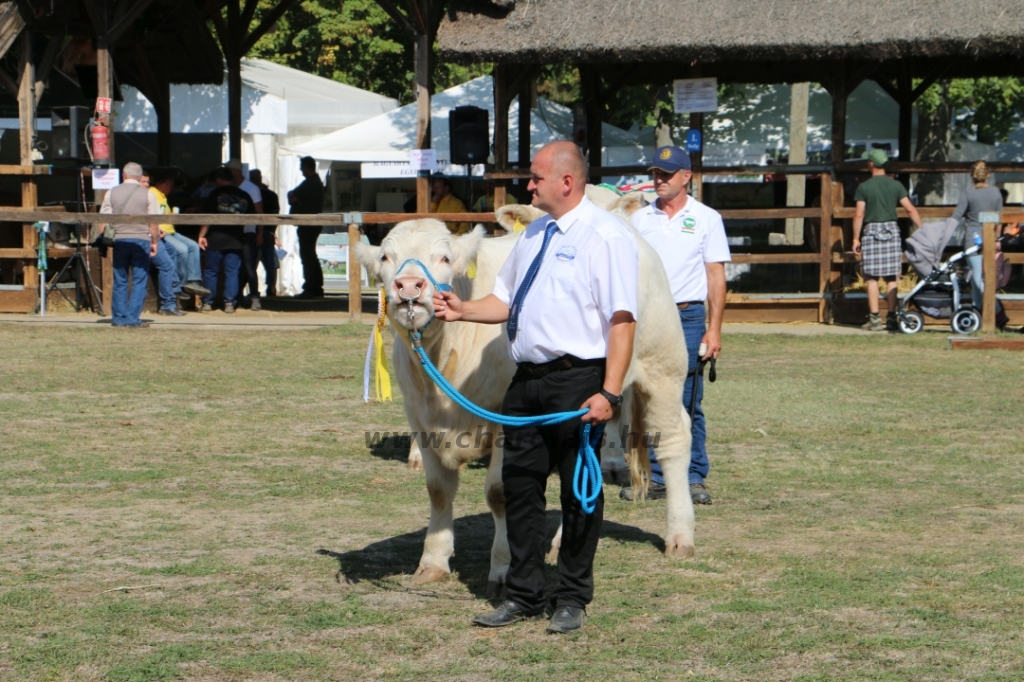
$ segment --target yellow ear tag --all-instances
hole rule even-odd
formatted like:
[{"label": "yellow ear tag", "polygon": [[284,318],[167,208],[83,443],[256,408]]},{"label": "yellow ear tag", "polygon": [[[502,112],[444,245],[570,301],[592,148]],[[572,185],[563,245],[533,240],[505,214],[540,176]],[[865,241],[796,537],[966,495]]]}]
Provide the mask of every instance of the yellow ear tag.
[{"label": "yellow ear tag", "polygon": [[377,402],[392,401],[392,393],[390,375],[387,368],[382,335],[381,331],[386,323],[386,317],[387,301],[384,288],[380,287],[378,295],[378,315],[373,334],[373,343],[376,355],[375,370],[375,387]]},{"label": "yellow ear tag", "polygon": [[523,232],[526,228],[526,226],[521,222],[518,217],[517,217],[513,226],[513,233]]},{"label": "yellow ear tag", "polygon": [[477,273],[477,269],[475,260],[469,264],[466,275],[470,279],[474,279]]}]

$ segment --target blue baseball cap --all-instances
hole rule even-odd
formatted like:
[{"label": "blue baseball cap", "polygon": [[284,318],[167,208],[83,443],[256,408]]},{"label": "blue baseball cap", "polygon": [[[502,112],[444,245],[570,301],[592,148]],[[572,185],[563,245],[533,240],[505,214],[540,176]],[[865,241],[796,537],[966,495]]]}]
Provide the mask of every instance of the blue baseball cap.
[{"label": "blue baseball cap", "polygon": [[689,154],[679,147],[673,146],[664,146],[657,149],[655,153],[655,158],[649,167],[649,170],[657,169],[669,173],[674,173],[680,170],[691,170],[691,163]]}]

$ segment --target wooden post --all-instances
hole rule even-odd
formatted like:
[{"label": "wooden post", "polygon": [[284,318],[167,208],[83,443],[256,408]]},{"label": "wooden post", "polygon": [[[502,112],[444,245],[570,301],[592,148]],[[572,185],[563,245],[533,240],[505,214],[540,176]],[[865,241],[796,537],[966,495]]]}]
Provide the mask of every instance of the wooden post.
[{"label": "wooden post", "polygon": [[996,223],[983,223],[983,280],[984,286],[982,310],[982,332],[994,332],[996,328],[996,287],[995,252],[996,240],[995,234]]},{"label": "wooden post", "polygon": [[362,295],[361,278],[361,267],[356,257],[355,249],[360,240],[361,232],[359,225],[353,223],[348,226],[348,244],[349,254],[347,275],[349,279],[349,322],[361,322]]},{"label": "wooden post", "polygon": [[[20,63],[20,82],[18,99],[20,135],[20,161],[22,166],[32,165],[36,123],[35,118],[36,109],[35,90],[35,70],[32,53],[32,35],[30,30],[23,30]],[[22,207],[33,208],[37,205],[37,187],[33,176],[29,175],[22,180]],[[38,286],[38,271],[36,261],[25,259],[23,271],[23,282],[26,287],[30,288]],[[22,247],[28,249],[38,249],[38,233],[31,223],[23,224]]]},{"label": "wooden post", "polygon": [[[603,148],[602,123],[604,106],[599,72],[596,68],[587,66],[579,66],[580,75],[581,95],[583,99],[586,112],[587,132],[587,147],[588,163],[590,167],[598,167],[603,165],[602,152]],[[601,182],[601,176],[591,173],[590,182],[597,185]]]},{"label": "wooden post", "polygon": [[[97,39],[97,61],[98,97],[113,98],[114,94],[113,80],[112,57],[107,45],[105,34],[100,34]],[[106,257],[102,259],[101,268],[101,281],[104,311],[112,311],[113,283],[113,249],[108,247]],[[109,147],[109,163],[110,167],[116,167],[115,154],[115,137],[113,121],[109,115],[104,115],[103,120],[109,131],[108,137]],[[106,192],[101,191],[95,193],[95,202],[98,207],[102,202]],[[106,3],[101,3],[105,13]]]},{"label": "wooden post", "polygon": [[[415,90],[417,106],[417,149],[431,149],[431,113],[430,90],[430,52],[431,48],[429,36],[418,32],[415,38],[414,57]],[[429,173],[419,172],[417,179],[417,213],[429,213],[430,203],[430,188]]]},{"label": "wooden post", "polygon": [[832,253],[833,249],[832,234],[833,198],[832,177],[827,173],[821,173],[821,209],[819,243],[819,291],[822,295],[819,305],[818,316],[819,324],[829,321],[827,301],[823,296],[828,292],[832,266]]},{"label": "wooden post", "polygon": [[[911,140],[913,109],[914,98],[913,93],[913,83],[910,77],[909,68],[904,60],[897,82],[897,89],[899,109],[898,145],[899,151],[898,158],[900,162],[908,162],[912,160]],[[897,177],[903,185],[909,188],[910,180],[910,173],[902,173]]]},{"label": "wooden post", "polygon": [[241,159],[242,151],[242,87],[240,58],[234,54],[225,55],[228,74],[229,122],[229,154],[231,159]]},{"label": "wooden post", "polygon": [[846,124],[847,112],[847,99],[848,95],[845,65],[845,61],[841,72],[833,82],[831,90],[832,102],[832,129],[831,133],[832,153],[832,164],[840,164],[844,161],[845,153]]},{"label": "wooden post", "polygon": [[[500,171],[508,170],[509,164],[509,140],[508,117],[510,100],[509,85],[510,76],[508,65],[495,65],[493,78],[495,115],[494,126],[494,169]],[[495,209],[507,203],[507,180],[498,180],[495,186]]]},{"label": "wooden post", "polygon": [[518,93],[519,108],[518,113],[518,127],[519,131],[518,148],[518,168],[527,170],[531,164],[531,122],[533,79],[523,76]]},{"label": "wooden post", "polygon": [[703,140],[703,113],[690,113],[690,128],[699,131],[701,135],[701,147],[700,151],[690,153],[692,176],[691,180],[692,186],[691,194],[699,201],[703,202],[703,174],[702,170],[704,141]]},{"label": "wooden post", "polygon": [[157,87],[159,88],[158,101],[153,103],[156,110],[158,126],[158,133],[157,150],[158,164],[162,166],[171,166],[171,125],[170,84],[164,77],[158,77]]},{"label": "wooden post", "polygon": [[[809,83],[796,83],[791,86],[791,100],[788,164],[805,164],[807,160],[807,127],[808,117]],[[806,175],[789,175],[787,179],[787,207],[803,207],[806,199]],[[799,245],[804,243],[804,218],[791,218],[786,220],[786,239],[789,244]]]}]

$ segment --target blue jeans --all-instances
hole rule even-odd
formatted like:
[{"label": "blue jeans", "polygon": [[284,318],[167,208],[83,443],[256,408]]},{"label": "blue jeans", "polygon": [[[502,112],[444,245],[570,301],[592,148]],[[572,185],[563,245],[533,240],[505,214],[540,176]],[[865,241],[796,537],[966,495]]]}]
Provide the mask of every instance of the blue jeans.
[{"label": "blue jeans", "polygon": [[[703,483],[709,472],[709,463],[706,450],[706,422],[701,403],[703,396],[703,376],[696,384],[697,393],[695,409],[692,418],[692,429],[691,458],[689,470],[689,484]],[[678,311],[685,339],[688,356],[688,372],[695,372],[699,359],[699,346],[706,331],[705,322],[705,306],[702,304],[692,305]],[[664,485],[663,471],[656,460],[654,448],[650,446],[649,453],[652,470],[652,482]],[[696,376],[689,375],[684,385],[683,406],[688,410],[693,393]]]},{"label": "blue jeans", "polygon": [[157,269],[158,275],[157,279],[158,293],[160,308],[165,310],[178,308],[175,293],[181,291],[181,284],[178,278],[177,268],[173,252],[161,238],[158,242],[157,255],[151,258],[152,265]]},{"label": "blue jeans", "polygon": [[[147,291],[148,275],[150,267],[150,241],[143,239],[116,239],[113,248],[113,264],[112,325],[117,326],[138,326],[141,322],[141,315]],[[132,291],[129,299],[128,288],[129,274],[132,278]]]},{"label": "blue jeans", "polygon": [[224,284],[223,299],[225,303],[236,304],[239,291],[239,275],[242,265],[242,250],[206,250],[206,262],[203,277],[203,285],[212,292],[210,296],[203,298],[203,303],[212,304],[217,288],[219,272],[222,264],[224,268]]},{"label": "blue jeans", "polygon": [[201,250],[196,242],[178,233],[165,235],[165,241],[175,252],[176,256],[179,280],[183,283],[202,281],[201,262],[200,258]]},{"label": "blue jeans", "polygon": [[[968,257],[968,260],[970,268],[972,288],[971,292],[972,304],[978,311],[982,311],[984,286],[983,279],[983,257],[980,253]],[[997,299],[996,304],[996,311],[1000,313],[1003,309],[1002,305]]]}]

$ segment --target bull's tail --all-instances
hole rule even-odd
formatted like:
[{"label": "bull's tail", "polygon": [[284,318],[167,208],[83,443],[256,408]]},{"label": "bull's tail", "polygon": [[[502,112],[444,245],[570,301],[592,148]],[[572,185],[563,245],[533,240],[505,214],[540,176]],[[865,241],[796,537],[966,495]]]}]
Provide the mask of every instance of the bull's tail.
[{"label": "bull's tail", "polygon": [[634,492],[634,500],[645,499],[651,479],[651,466],[647,444],[647,426],[641,399],[635,389],[629,392],[627,403],[623,407],[623,415],[629,418],[623,420],[627,425],[628,433],[624,434],[623,447],[630,472],[631,485]]}]

